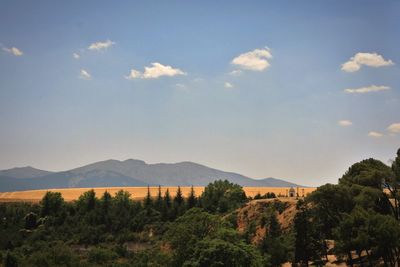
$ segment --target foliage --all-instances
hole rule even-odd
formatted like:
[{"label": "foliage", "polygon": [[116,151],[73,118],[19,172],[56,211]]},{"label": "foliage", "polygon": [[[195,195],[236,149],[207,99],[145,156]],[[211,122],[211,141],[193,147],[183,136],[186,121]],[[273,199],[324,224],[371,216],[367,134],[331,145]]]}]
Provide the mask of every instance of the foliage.
[{"label": "foliage", "polygon": [[[303,200],[299,200],[292,228],[282,229],[276,217],[287,209],[288,202],[269,200],[269,207],[258,220],[251,221],[243,233],[238,232],[238,209],[248,200],[241,186],[225,181],[216,181],[208,185],[200,197],[196,197],[193,186],[188,196],[183,196],[180,187],[173,198],[168,190],[162,195],[160,186],[156,198],[151,197],[149,188],[146,198],[141,201],[133,200],[128,192],[120,190],[113,196],[107,192],[98,198],[93,189],[83,193],[77,201],[65,202],[60,193],[48,191],[39,203],[0,203],[0,259],[4,266],[279,266],[285,262],[291,261],[295,264],[307,265],[311,263],[321,266],[329,253],[328,240],[335,240],[334,254],[351,265],[355,264],[374,266],[383,263],[387,266],[398,266],[400,259],[400,149],[390,168],[376,159],[369,159],[353,164],[342,177],[337,185],[327,184],[320,187]],[[262,231],[266,231],[261,243],[253,245],[254,237]],[[271,194],[257,195],[255,199],[276,197]]]},{"label": "foliage", "polygon": [[64,200],[59,192],[55,192],[47,191],[41,202],[41,215],[43,216],[52,215],[56,215],[60,212],[63,207],[64,203]]},{"label": "foliage", "polygon": [[228,182],[230,181],[224,180],[225,181],[218,180],[208,185],[201,196],[201,204],[203,208],[210,212],[216,212],[223,213],[234,210],[243,204],[246,200],[246,196],[241,186]]},{"label": "foliage", "polygon": [[327,239],[335,240],[334,252],[339,257],[346,260],[349,265],[360,264],[378,265],[381,260],[385,266],[395,266],[399,264],[400,258],[399,190],[400,150],[398,150],[396,158],[393,162],[391,168],[380,161],[373,159],[367,159],[352,165],[339,181],[338,185],[328,184],[320,187],[306,198],[306,203],[302,203],[296,216],[294,225],[295,235],[295,262],[306,264],[311,260],[318,261],[318,257],[322,258],[324,254],[326,259],[328,252]]},{"label": "foliage", "polygon": [[229,242],[219,239],[214,239],[206,238],[197,243],[193,253],[182,265],[186,267],[209,267],[226,266],[239,267],[244,266],[255,267],[262,266],[262,258],[258,251],[253,246],[245,244],[244,242],[236,242],[238,243]]}]

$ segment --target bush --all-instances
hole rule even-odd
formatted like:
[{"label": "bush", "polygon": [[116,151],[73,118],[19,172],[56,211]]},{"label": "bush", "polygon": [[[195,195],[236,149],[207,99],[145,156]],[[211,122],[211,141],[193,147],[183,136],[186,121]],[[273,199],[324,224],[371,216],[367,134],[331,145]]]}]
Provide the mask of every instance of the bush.
[{"label": "bush", "polygon": [[90,263],[104,264],[114,260],[119,257],[118,256],[116,252],[103,248],[93,248],[89,251],[88,255],[88,259]]},{"label": "bush", "polygon": [[18,263],[17,258],[16,256],[9,252],[8,251],[4,259],[4,267],[18,267]]}]

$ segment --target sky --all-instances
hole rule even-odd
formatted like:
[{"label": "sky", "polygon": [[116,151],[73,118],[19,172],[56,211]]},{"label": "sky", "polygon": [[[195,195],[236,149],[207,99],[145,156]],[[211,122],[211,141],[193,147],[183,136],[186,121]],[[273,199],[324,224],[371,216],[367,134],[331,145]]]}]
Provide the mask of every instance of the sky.
[{"label": "sky", "polygon": [[23,165],[54,171],[60,171],[107,159],[140,159],[150,163],[191,161],[219,169],[240,173],[253,178],[275,177],[310,186],[336,182],[351,164],[371,156],[388,164],[400,146],[400,31],[398,20],[400,13],[400,1],[35,1],[5,0],[0,3],[0,170]]}]

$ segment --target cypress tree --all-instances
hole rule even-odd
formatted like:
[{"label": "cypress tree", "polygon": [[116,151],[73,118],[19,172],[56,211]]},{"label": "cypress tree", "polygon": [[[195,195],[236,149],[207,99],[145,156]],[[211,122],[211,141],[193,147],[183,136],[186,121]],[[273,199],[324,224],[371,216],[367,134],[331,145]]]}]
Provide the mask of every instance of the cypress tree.
[{"label": "cypress tree", "polygon": [[164,195],[164,205],[168,208],[172,207],[171,206],[171,199],[168,187]]},{"label": "cypress tree", "polygon": [[178,187],[175,198],[174,199],[174,204],[178,206],[180,206],[184,203],[184,199],[182,195],[182,192],[180,186],[178,186]]},{"label": "cypress tree", "polygon": [[161,187],[159,184],[158,190],[157,199],[156,197],[155,205],[154,205],[156,210],[159,211],[163,210],[162,209],[163,201],[163,199],[161,191]]},{"label": "cypress tree", "polygon": [[150,189],[148,185],[147,189],[147,193],[144,203],[144,207],[147,208],[147,209],[152,207],[152,200],[150,192]]},{"label": "cypress tree", "polygon": [[164,195],[162,209],[161,214],[162,212],[162,218],[165,220],[169,220],[170,218],[170,217],[171,199],[169,191],[168,187]]},{"label": "cypress tree", "polygon": [[191,186],[191,190],[187,200],[187,209],[189,209],[195,207],[197,204],[197,198],[196,198],[193,186]]}]

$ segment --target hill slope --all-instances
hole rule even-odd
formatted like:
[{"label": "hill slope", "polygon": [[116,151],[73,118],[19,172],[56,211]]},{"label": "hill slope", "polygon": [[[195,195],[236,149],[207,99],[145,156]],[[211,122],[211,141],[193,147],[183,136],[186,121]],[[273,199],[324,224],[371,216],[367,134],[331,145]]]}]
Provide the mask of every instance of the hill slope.
[{"label": "hill slope", "polygon": [[53,173],[52,172],[41,170],[29,166],[25,167],[19,167],[0,171],[0,176],[3,176],[17,178],[31,178],[40,177],[46,175]]},{"label": "hill slope", "polygon": [[[0,191],[12,191],[34,189],[67,188],[84,187],[136,186],[158,185],[169,186],[204,186],[218,179],[225,179],[243,186],[266,187],[282,187],[299,186],[295,184],[275,178],[254,179],[235,173],[222,171],[192,162],[184,162],[169,164],[164,163],[152,164],[148,164],[143,161],[130,159],[125,161],[109,160],[94,163],[81,167],[66,171],[53,173],[34,169],[26,169],[22,172],[15,169],[0,171]],[[33,175],[36,171],[37,176]]]}]

